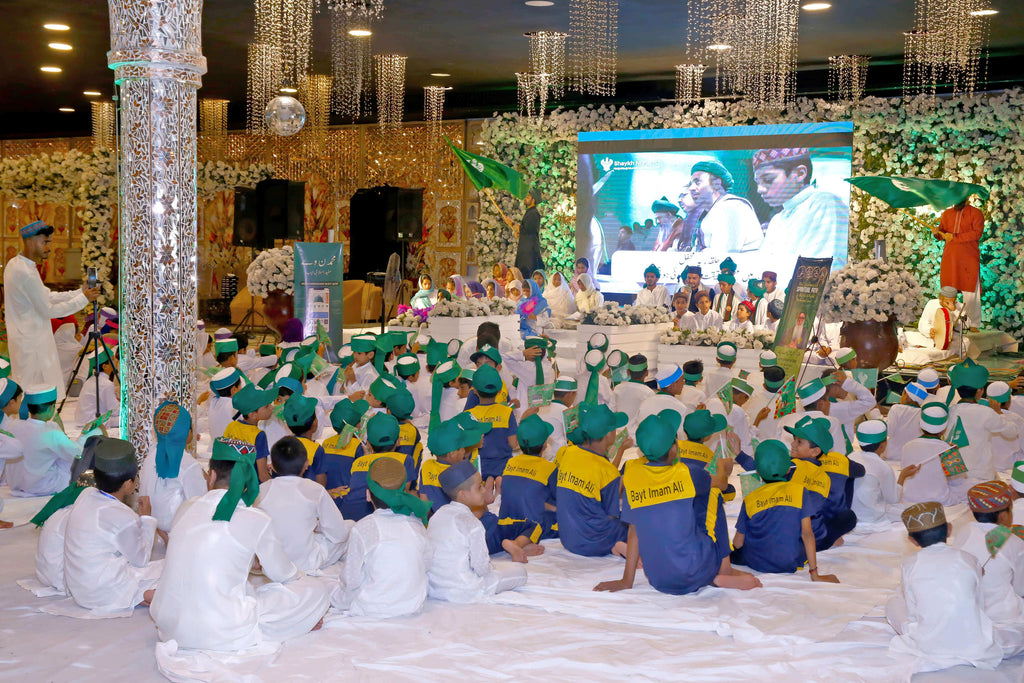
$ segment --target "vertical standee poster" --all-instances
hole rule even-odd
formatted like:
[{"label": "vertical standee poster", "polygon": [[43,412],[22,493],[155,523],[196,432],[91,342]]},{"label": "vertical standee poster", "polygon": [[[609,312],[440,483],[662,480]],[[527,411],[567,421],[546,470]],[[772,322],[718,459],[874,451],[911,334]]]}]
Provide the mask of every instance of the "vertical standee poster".
[{"label": "vertical standee poster", "polygon": [[784,311],[778,325],[775,346],[779,366],[785,370],[787,377],[798,375],[802,361],[812,335],[814,324],[831,268],[832,258],[811,258],[799,257],[786,294]]},{"label": "vertical standee poster", "polygon": [[327,330],[331,347],[335,353],[343,344],[343,243],[316,243],[294,242],[294,315],[303,322],[305,336],[317,335],[318,322]]}]

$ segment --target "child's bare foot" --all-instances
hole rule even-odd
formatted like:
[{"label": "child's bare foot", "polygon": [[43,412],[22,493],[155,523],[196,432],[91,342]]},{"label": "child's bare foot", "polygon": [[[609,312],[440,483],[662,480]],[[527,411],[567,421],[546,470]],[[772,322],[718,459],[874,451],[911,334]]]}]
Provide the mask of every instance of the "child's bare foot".
[{"label": "child's bare foot", "polygon": [[627,545],[625,541],[621,541],[614,544],[612,551],[612,554],[625,559],[627,555]]},{"label": "child's bare foot", "polygon": [[149,606],[155,596],[155,589],[150,589],[145,591],[143,595],[143,600],[141,604],[145,606]]},{"label": "child's bare foot", "polygon": [[715,577],[713,584],[718,587],[743,590],[748,590],[762,586],[761,582],[751,574],[743,573],[727,575],[720,574]]},{"label": "child's bare foot", "polygon": [[524,552],[528,556],[537,556],[541,555],[545,552],[545,548],[538,544],[530,543],[523,547]]},{"label": "child's bare foot", "polygon": [[311,630],[311,631],[315,631],[320,630],[323,626],[323,618],[321,618],[317,623]]},{"label": "child's bare foot", "polygon": [[524,549],[519,546],[512,540],[506,540],[502,542],[502,546],[509,554],[512,558],[513,561],[521,563],[528,563],[527,554]]},{"label": "child's bare foot", "polygon": [[844,538],[840,537],[833,543],[832,547],[838,547],[842,546],[845,542]]},{"label": "child's bare foot", "polygon": [[0,529],[8,529],[13,527],[13,522],[6,521],[2,520],[0,520]]}]

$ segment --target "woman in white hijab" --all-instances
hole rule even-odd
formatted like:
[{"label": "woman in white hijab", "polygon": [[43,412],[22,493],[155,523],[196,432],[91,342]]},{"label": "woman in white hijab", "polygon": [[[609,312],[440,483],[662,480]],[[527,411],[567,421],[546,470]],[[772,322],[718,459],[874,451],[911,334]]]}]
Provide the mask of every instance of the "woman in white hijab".
[{"label": "woman in white hijab", "polygon": [[493,300],[499,298],[503,298],[505,295],[505,291],[501,284],[494,278],[488,278],[483,283],[485,288],[486,296],[485,294],[487,300]]},{"label": "woman in white hijab", "polygon": [[576,312],[577,308],[574,297],[568,283],[560,273],[554,272],[549,278],[543,294],[551,311],[551,317],[557,319],[564,318]]},{"label": "woman in white hijab", "polygon": [[58,357],[65,386],[66,386],[78,356],[84,346],[76,336],[76,326],[71,323],[64,323],[54,333],[54,340],[56,344]]},{"label": "woman in white hijab", "polygon": [[592,277],[587,273],[582,273],[577,276],[577,282],[579,290],[575,297],[576,306],[581,314],[585,314],[590,312],[603,305],[604,301],[603,294],[594,287]]},{"label": "woman in white hijab", "polygon": [[522,298],[522,281],[518,280],[513,280],[508,283],[506,289],[507,298],[515,304]]}]

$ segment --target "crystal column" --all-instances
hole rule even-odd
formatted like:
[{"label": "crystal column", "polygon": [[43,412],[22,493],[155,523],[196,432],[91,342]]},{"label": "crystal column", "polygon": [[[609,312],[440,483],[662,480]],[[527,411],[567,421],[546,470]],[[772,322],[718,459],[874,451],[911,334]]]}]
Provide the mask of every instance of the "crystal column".
[{"label": "crystal column", "polygon": [[112,41],[107,64],[115,73],[120,109],[119,170],[119,288],[120,322],[121,436],[133,443],[141,460],[150,450],[154,409],[164,400],[175,400],[195,414],[197,286],[196,142],[197,91],[207,64],[201,53],[201,24],[202,0],[108,0]]}]

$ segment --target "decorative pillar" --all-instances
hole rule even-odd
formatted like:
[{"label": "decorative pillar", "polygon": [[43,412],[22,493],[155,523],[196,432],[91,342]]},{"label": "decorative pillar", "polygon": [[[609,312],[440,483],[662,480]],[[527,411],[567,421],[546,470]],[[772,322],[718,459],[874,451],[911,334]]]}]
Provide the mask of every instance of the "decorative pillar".
[{"label": "decorative pillar", "polygon": [[176,400],[195,414],[197,286],[196,137],[197,92],[207,64],[201,53],[201,24],[202,0],[108,0],[112,40],[107,65],[114,71],[120,97],[119,184],[119,253],[121,420],[121,436],[133,443],[141,460],[150,450],[154,409],[164,400]]}]

